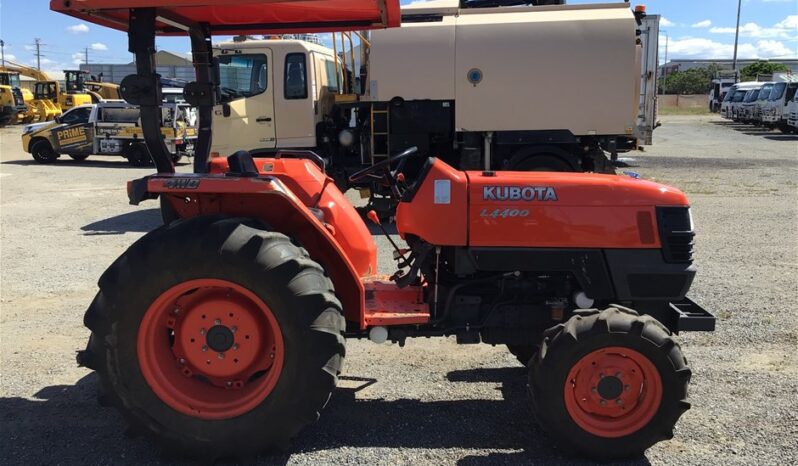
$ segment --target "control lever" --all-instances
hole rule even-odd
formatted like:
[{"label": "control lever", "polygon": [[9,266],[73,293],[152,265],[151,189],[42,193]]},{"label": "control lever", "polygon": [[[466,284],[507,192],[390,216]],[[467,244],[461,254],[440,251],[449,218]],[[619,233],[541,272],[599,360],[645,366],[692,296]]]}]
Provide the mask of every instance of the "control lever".
[{"label": "control lever", "polygon": [[409,264],[402,251],[394,241],[382,225],[377,214],[375,210],[370,210],[367,214],[367,218],[376,225],[377,225],[382,232],[391,244],[395,250],[394,254],[394,258],[397,259],[401,258],[405,264]]}]

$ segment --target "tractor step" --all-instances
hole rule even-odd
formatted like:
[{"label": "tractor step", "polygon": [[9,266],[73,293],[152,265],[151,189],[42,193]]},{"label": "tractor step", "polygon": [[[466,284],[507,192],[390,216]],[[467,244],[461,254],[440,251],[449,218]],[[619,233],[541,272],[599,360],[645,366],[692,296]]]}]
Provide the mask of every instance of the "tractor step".
[{"label": "tractor step", "polygon": [[365,326],[383,326],[423,324],[428,323],[430,318],[429,306],[423,302],[423,286],[409,286],[401,289],[393,282],[387,279],[376,279],[365,282]]}]

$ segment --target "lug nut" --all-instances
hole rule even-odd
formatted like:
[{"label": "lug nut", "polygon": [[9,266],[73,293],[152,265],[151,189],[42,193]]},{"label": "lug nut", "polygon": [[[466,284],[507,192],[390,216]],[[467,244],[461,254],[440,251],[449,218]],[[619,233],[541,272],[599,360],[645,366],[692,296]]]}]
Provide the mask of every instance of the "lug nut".
[{"label": "lug nut", "polygon": [[630,388],[630,386],[629,385],[625,385],[624,387],[624,391],[628,391]]},{"label": "lug nut", "polygon": [[185,364],[186,362],[187,361],[183,358],[180,358],[179,360],[180,364]]},{"label": "lug nut", "polygon": [[205,328],[201,328],[200,331],[200,335],[204,335],[203,336],[206,334],[206,330]]},{"label": "lug nut", "polygon": [[178,308],[176,308],[171,312],[175,315],[179,314],[180,309]]},{"label": "lug nut", "polygon": [[208,346],[207,345],[203,345],[203,348],[202,346],[201,351],[206,352],[208,350]]},{"label": "lug nut", "polygon": [[224,357],[224,353],[218,353],[218,358],[220,359],[224,359],[225,355]]},{"label": "lug nut", "polygon": [[221,324],[221,320],[220,319],[216,319],[214,322],[215,325],[219,325]]},{"label": "lug nut", "polygon": [[227,383],[226,381],[226,385],[229,389],[229,387],[232,387],[232,382],[228,381]]},{"label": "lug nut", "polygon": [[620,406],[621,405],[623,405],[623,400],[619,398],[619,399],[616,400],[616,404]]},{"label": "lug nut", "polygon": [[600,405],[603,406],[606,404],[605,400],[603,399],[601,400],[600,401]]},{"label": "lug nut", "polygon": [[239,345],[238,344],[234,344],[232,347],[233,350],[237,350],[239,349]]},{"label": "lug nut", "polygon": [[595,393],[597,392],[597,387],[592,387],[592,392]]},{"label": "lug nut", "polygon": [[232,333],[236,333],[237,329],[237,327],[236,326],[232,326],[231,328],[230,326],[230,330]]}]

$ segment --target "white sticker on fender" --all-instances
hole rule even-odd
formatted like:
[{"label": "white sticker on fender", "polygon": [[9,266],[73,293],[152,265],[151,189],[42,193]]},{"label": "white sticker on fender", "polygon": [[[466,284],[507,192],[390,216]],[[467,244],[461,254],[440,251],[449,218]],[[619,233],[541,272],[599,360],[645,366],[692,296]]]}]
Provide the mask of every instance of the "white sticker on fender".
[{"label": "white sticker on fender", "polygon": [[434,204],[451,204],[451,180],[434,180]]}]

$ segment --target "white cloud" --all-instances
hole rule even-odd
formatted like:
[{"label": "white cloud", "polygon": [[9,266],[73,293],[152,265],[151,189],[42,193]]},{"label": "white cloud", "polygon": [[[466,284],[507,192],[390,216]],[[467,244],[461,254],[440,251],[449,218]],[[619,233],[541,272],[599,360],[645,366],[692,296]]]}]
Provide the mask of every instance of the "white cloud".
[{"label": "white cloud", "polygon": [[90,50],[99,51],[106,51],[109,49],[108,48],[105,44],[101,43],[97,42],[99,43],[92,43],[90,47],[92,49]]},{"label": "white cloud", "polygon": [[[704,38],[685,37],[678,39],[670,39],[668,46],[668,59],[688,58],[705,59],[729,59],[733,58],[734,47],[733,43],[726,43]],[[752,43],[748,42],[740,43],[738,49],[738,59],[769,59],[795,57],[795,51],[791,50],[783,41],[775,40],[760,40]],[[660,54],[664,55],[665,45],[665,40],[661,37],[660,44]]]},{"label": "white cloud", "polygon": [[17,61],[17,57],[15,55],[7,53],[5,53],[4,56],[5,60],[13,61],[15,62]]},{"label": "white cloud", "polygon": [[706,28],[710,27],[712,23],[711,20],[707,19],[693,24],[690,26],[693,28]]},{"label": "white cloud", "polygon": [[74,65],[78,65],[86,63],[85,62],[85,54],[81,52],[77,52],[72,54],[72,62]]},{"label": "white cloud", "polygon": [[89,28],[86,24],[82,23],[79,23],[79,24],[67,27],[66,29],[69,33],[76,34],[88,33],[89,32]]},{"label": "white cloud", "polygon": [[[771,27],[764,27],[754,22],[750,22],[740,26],[740,36],[761,39],[783,39],[794,40],[798,39],[798,15],[791,15]],[[717,34],[734,34],[737,28],[733,27],[712,27],[709,32]]]},{"label": "white cloud", "polygon": [[671,27],[675,25],[675,23],[669,20],[665,17],[663,16],[660,21],[660,25],[666,27]]}]

